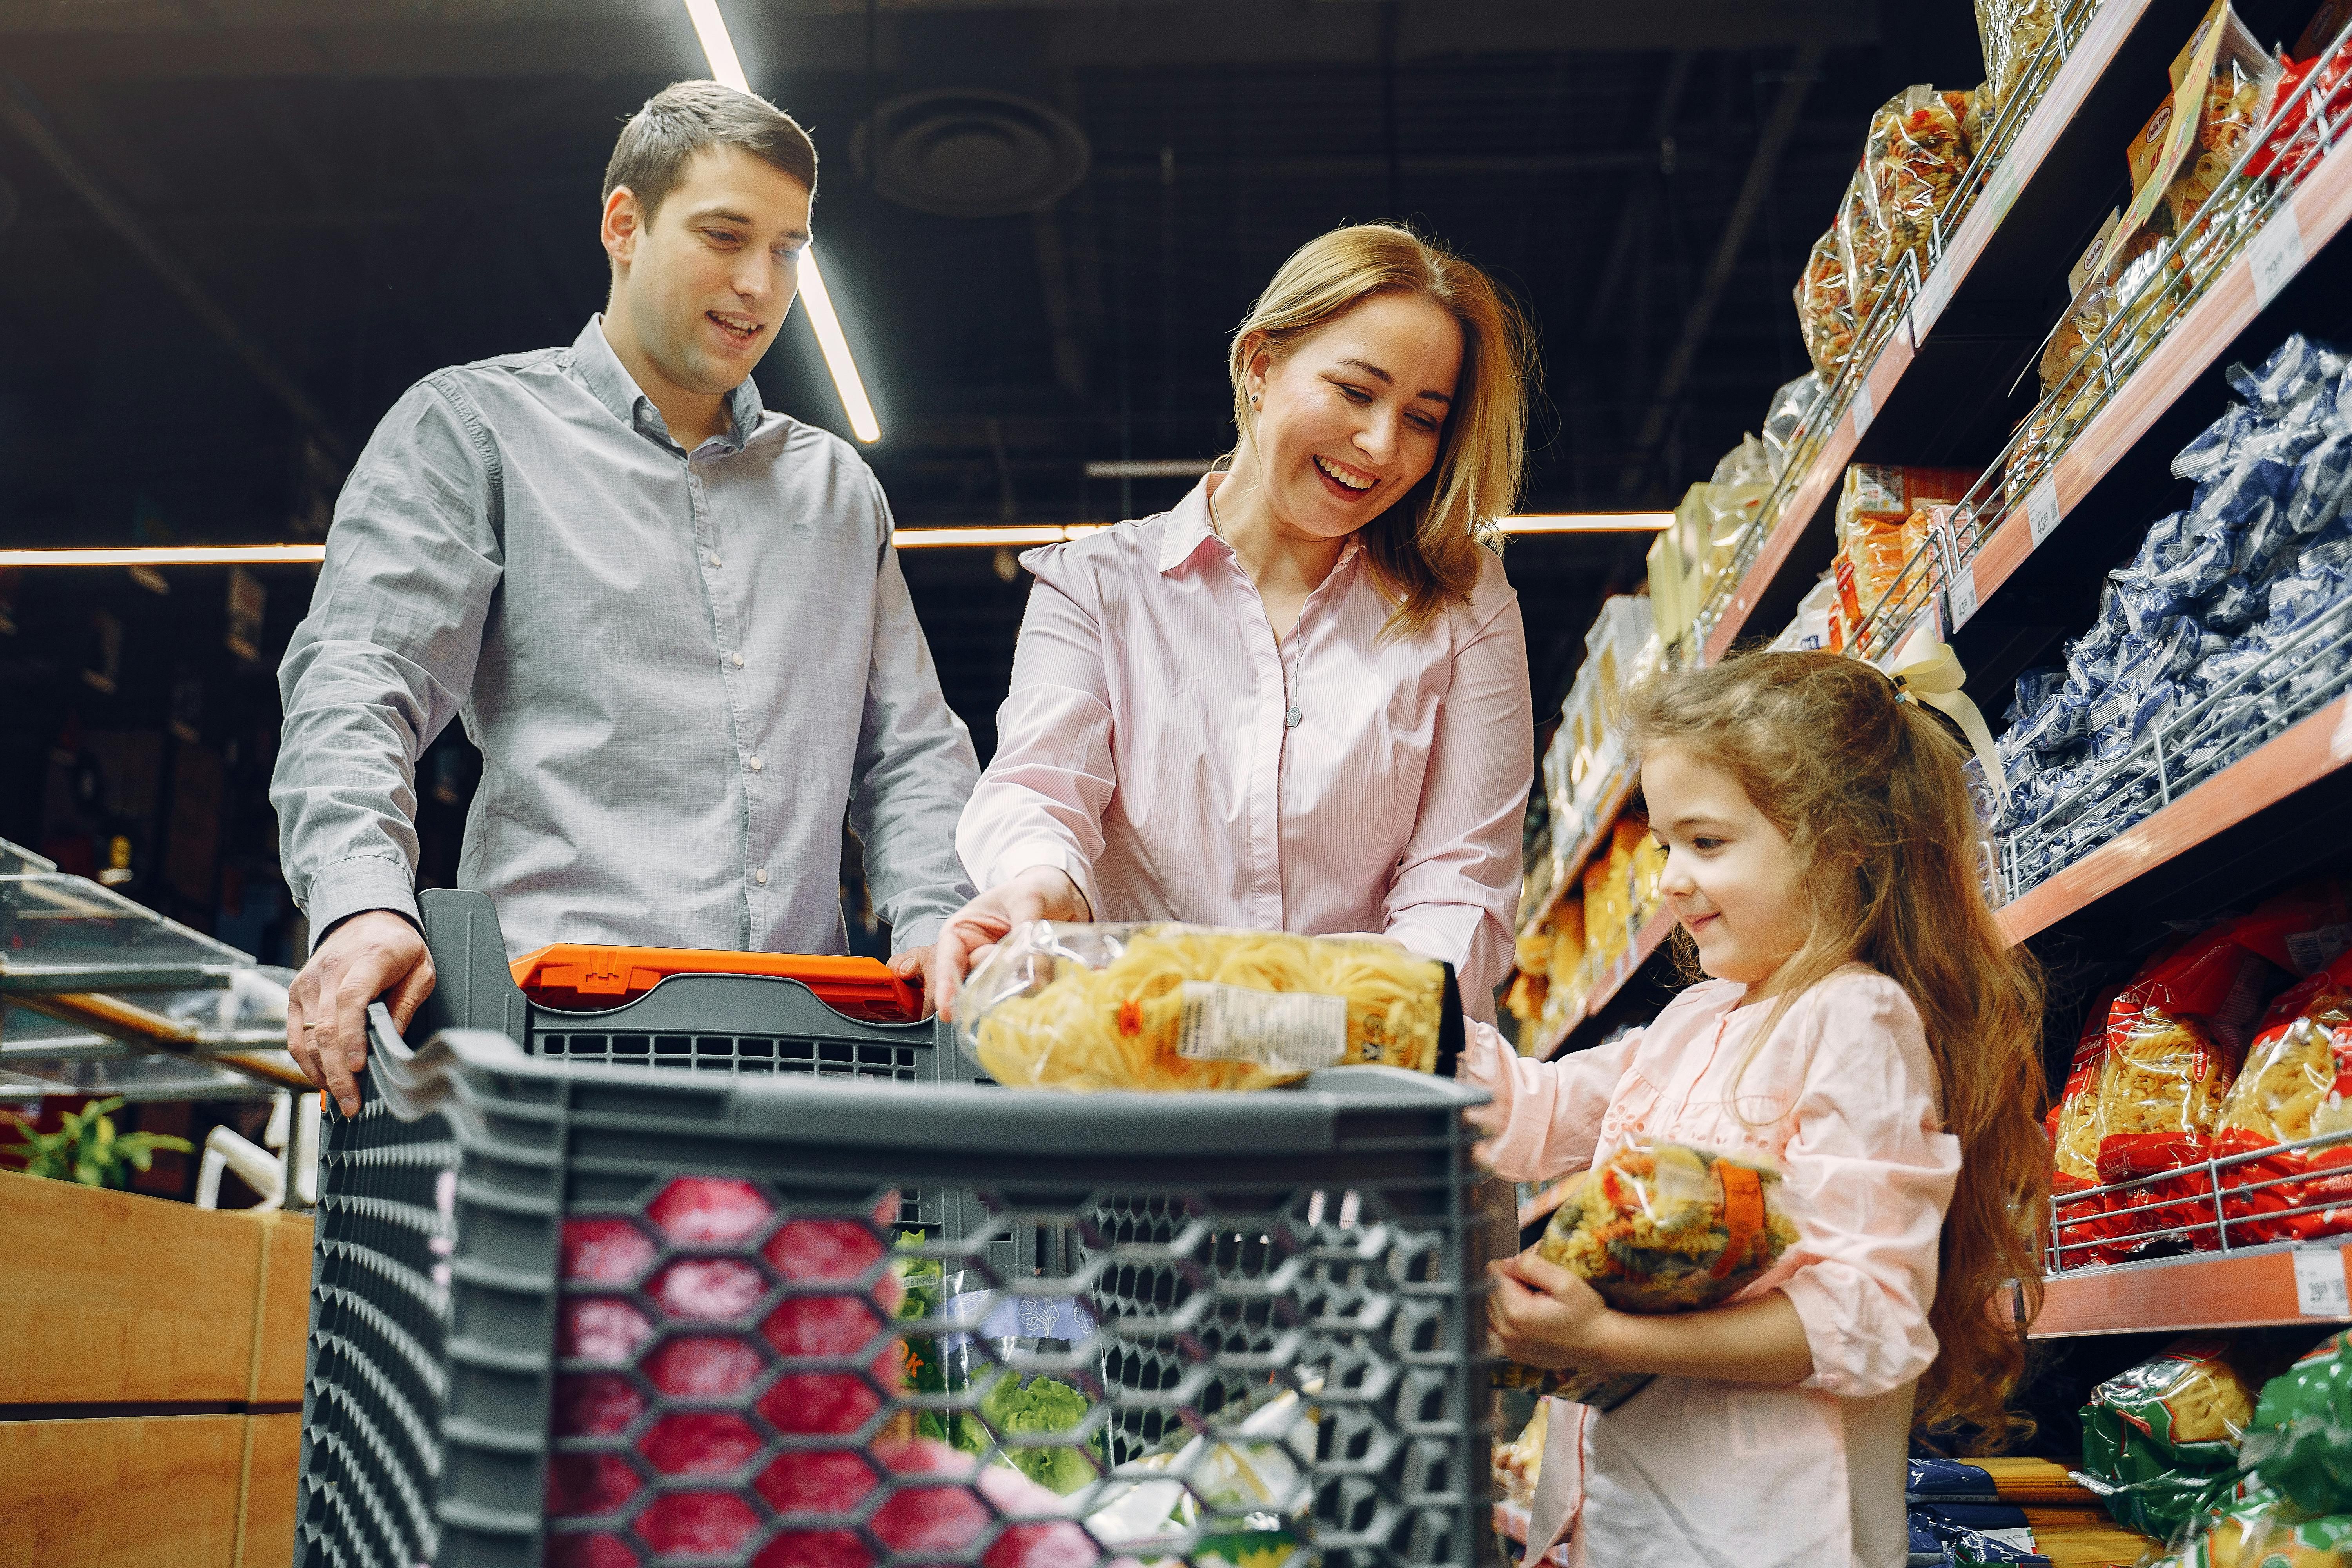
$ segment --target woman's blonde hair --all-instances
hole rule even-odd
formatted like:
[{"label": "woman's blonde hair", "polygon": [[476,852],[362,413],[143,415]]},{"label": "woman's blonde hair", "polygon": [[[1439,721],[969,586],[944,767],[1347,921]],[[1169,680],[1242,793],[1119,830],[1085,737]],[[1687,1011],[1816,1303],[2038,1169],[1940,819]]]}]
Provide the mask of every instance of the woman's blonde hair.
[{"label": "woman's blonde hair", "polygon": [[2032,957],[2003,938],[1981,884],[1983,837],[1962,768],[1969,752],[1948,730],[1872,666],[1824,652],[1757,652],[1703,669],[1666,672],[1635,689],[1627,700],[1628,736],[1637,754],[1672,744],[1727,771],[1787,840],[1799,869],[1810,935],[1771,980],[1773,1007],[1751,1040],[1751,1052],[1803,993],[1848,963],[1864,963],[1898,984],[1916,1006],[1937,1071],[1944,1125],[1961,1145],[1962,1165],[1941,1235],[1938,1287],[1929,1318],[1941,1352],[1920,1383],[1914,1423],[1926,1429],[1971,1426],[1990,1444],[2030,1426],[2004,1407],[2023,1370],[2024,1342],[2007,1309],[2006,1281],[2019,1281],[2031,1319],[2040,1301],[2039,1236],[2049,1193],[2050,1151],[2037,1117],[2043,1096],[2042,975]]},{"label": "woman's blonde hair", "polygon": [[1485,272],[1439,244],[1401,226],[1366,224],[1338,228],[1305,244],[1284,263],[1234,332],[1229,356],[1234,421],[1244,447],[1253,441],[1255,420],[1247,392],[1249,363],[1261,349],[1276,353],[1372,297],[1391,294],[1428,298],[1452,315],[1463,331],[1464,360],[1432,471],[1414,489],[1362,529],[1361,541],[1397,605],[1389,630],[1408,635],[1426,626],[1445,605],[1466,599],[1479,574],[1479,547],[1500,548],[1498,523],[1517,500],[1523,478],[1529,384],[1535,374],[1533,334],[1523,313]]}]

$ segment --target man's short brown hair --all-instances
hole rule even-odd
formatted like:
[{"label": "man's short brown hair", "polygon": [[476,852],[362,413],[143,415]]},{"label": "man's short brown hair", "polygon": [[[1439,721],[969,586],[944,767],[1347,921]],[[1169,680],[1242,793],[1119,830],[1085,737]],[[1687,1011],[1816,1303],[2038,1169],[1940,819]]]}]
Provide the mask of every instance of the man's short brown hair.
[{"label": "man's short brown hair", "polygon": [[645,222],[650,224],[660,204],[677,187],[694,156],[712,147],[733,146],[753,153],[815,193],[817,157],[812,140],[793,119],[766,100],[708,79],[677,82],[648,100],[623,128],[604,174],[603,195],[607,202],[615,188],[626,184],[637,199]]}]

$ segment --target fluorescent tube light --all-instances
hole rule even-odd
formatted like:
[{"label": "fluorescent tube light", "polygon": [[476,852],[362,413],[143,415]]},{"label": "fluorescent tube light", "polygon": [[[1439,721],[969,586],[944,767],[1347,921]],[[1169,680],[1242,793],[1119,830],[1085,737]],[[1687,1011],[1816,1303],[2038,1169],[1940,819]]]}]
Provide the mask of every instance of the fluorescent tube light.
[{"label": "fluorescent tube light", "polygon": [[[799,296],[856,439],[870,444],[880,440],[880,428],[824,279],[812,244],[799,257]],[[751,91],[715,0],[683,0],[714,79],[747,93]]]},{"label": "fluorescent tube light", "polygon": [[1509,516],[1501,520],[1499,527],[1505,533],[1517,536],[1588,532],[1638,531],[1663,531],[1673,524],[1675,514],[1669,511],[1528,514]]},{"label": "fluorescent tube light", "polygon": [[72,567],[129,567],[312,564],[323,562],[326,548],[321,544],[278,544],[214,546],[28,549],[0,550],[0,568]]},{"label": "fluorescent tube light", "polygon": [[1173,478],[1197,477],[1209,471],[1213,465],[1210,459],[1182,459],[1148,460],[1108,460],[1089,461],[1085,466],[1085,477],[1090,479]]},{"label": "fluorescent tube light", "polygon": [[1073,540],[1103,531],[1111,524],[1092,524],[910,528],[894,529],[893,542],[900,549],[918,548],[998,547],[1035,545]]}]

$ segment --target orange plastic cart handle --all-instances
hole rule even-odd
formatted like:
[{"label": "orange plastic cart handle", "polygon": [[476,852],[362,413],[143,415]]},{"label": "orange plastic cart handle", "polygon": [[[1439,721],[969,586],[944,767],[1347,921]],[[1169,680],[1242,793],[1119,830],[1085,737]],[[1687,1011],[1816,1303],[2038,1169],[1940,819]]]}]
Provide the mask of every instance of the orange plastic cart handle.
[{"label": "orange plastic cart handle", "polygon": [[740,974],[788,978],[801,981],[838,1013],[869,1022],[909,1022],[923,1016],[919,980],[910,982],[895,975],[884,963],[869,958],[554,943],[514,960],[510,966],[515,983],[537,1004],[555,1008],[598,1009],[613,1007],[643,995],[666,977],[688,973]]}]

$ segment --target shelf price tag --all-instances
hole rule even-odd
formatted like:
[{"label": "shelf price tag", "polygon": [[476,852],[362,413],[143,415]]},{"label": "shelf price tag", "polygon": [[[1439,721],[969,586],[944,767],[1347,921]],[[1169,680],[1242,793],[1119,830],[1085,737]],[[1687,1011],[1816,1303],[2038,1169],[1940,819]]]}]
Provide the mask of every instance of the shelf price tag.
[{"label": "shelf price tag", "polygon": [[1978,608],[1978,596],[1972,563],[1962,567],[1956,573],[1947,596],[1948,601],[1948,621],[1951,631],[1957,632],[1973,616]]},{"label": "shelf price tag", "polygon": [[2343,1252],[2334,1247],[2322,1249],[2298,1250],[2293,1254],[2299,1313],[2305,1316],[2342,1319],[2352,1315],[2352,1301],[2348,1301]]},{"label": "shelf price tag", "polygon": [[1993,223],[1997,226],[2005,218],[2018,194],[2020,174],[2013,158],[2005,157],[1995,168],[1988,183],[1984,199],[1991,214]]},{"label": "shelf price tag", "polygon": [[1952,269],[1948,262],[1940,262],[1927,271],[1910,312],[1910,334],[1915,349],[1924,341],[1948,304],[1954,287]]},{"label": "shelf price tag", "polygon": [[1857,384],[1851,405],[1855,438],[1858,442],[1866,433],[1874,417],[1874,405],[1869,382],[1866,376]]},{"label": "shelf price tag", "polygon": [[2038,549],[2063,519],[2053,472],[2043,477],[2027,495],[2025,508],[2030,534],[2034,547]]},{"label": "shelf price tag", "polygon": [[2275,297],[2300,270],[2306,259],[2294,207],[2291,203],[2281,207],[2257,235],[2248,250],[2257,310],[2266,309]]}]

